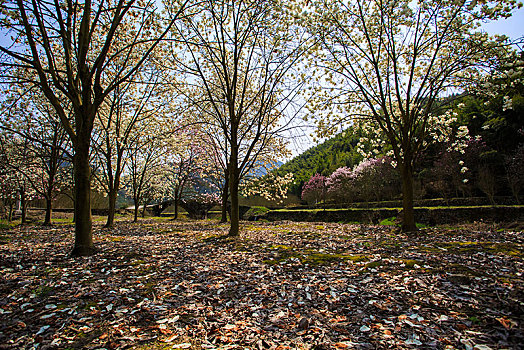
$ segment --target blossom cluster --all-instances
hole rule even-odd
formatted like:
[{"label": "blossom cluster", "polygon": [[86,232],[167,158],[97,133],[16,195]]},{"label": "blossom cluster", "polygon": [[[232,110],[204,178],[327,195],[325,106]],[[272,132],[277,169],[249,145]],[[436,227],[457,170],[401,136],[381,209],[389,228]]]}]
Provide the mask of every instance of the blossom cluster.
[{"label": "blossom cluster", "polygon": [[288,173],[283,176],[277,175],[273,173],[269,173],[269,174],[256,180],[244,183],[242,190],[242,194],[246,196],[260,196],[268,200],[272,200],[281,201],[287,198],[288,187],[294,180],[294,176],[292,173]]},{"label": "blossom cluster", "polygon": [[392,159],[388,157],[374,158],[366,159],[352,169],[348,167],[341,167],[335,170],[330,176],[326,177],[319,174],[315,174],[304,184],[302,192],[302,199],[311,203],[318,203],[322,201],[330,200],[336,202],[347,202],[355,200],[359,200],[368,201],[374,199],[379,200],[391,194],[398,181],[397,175],[393,165]]}]

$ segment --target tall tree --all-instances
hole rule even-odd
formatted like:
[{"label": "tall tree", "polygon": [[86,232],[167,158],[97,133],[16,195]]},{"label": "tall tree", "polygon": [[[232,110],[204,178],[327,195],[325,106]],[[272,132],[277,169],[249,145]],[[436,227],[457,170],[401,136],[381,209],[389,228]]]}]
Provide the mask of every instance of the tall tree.
[{"label": "tall tree", "polygon": [[[136,72],[169,30],[184,8],[185,3],[179,4],[164,28],[160,22],[154,1],[140,1],[130,0],[49,2],[16,0],[4,2],[0,22],[13,38],[12,42],[1,46],[4,83],[10,83],[11,71],[21,67],[33,70],[39,78],[34,82],[38,85],[55,110],[72,143],[73,152],[75,205],[75,241],[72,256],[92,255],[94,250],[92,235],[90,150],[92,132],[97,111],[110,93]],[[116,61],[121,65],[118,74],[106,74],[112,62]],[[69,105],[73,113],[70,119],[67,112]]]},{"label": "tall tree", "polygon": [[423,0],[411,1],[407,0],[335,1],[319,0],[305,7],[303,18],[311,33],[321,41],[317,64],[325,69],[324,82],[330,86],[329,95],[330,105],[342,107],[326,113],[316,113],[321,130],[351,121],[367,124],[367,129],[381,133],[391,146],[402,180],[403,204],[403,217],[402,230],[407,232],[416,230],[413,206],[413,176],[414,162],[434,124],[439,121],[437,100],[442,96],[460,87],[462,83],[479,74],[478,67],[488,62],[505,43],[505,38],[489,38],[487,34],[478,29],[482,21],[510,16],[516,2],[506,0],[490,2],[444,0],[434,1]]},{"label": "tall tree", "polygon": [[185,74],[186,81],[192,88],[204,92],[196,96],[204,98],[196,106],[204,106],[214,125],[221,130],[222,140],[228,144],[220,147],[228,151],[225,170],[228,170],[229,193],[231,201],[231,223],[229,235],[239,236],[239,186],[243,171],[252,163],[256,163],[257,146],[272,138],[277,137],[283,128],[283,112],[297,94],[299,86],[291,84],[290,76],[297,66],[296,64],[308,48],[303,39],[301,28],[297,28],[284,10],[286,6],[283,1],[243,0],[239,1],[223,0],[216,1],[206,0],[198,3],[199,15],[194,17],[186,17],[177,24],[174,39],[178,43],[174,46],[172,58]]},{"label": "tall tree", "polygon": [[[95,124],[93,142],[96,153],[96,160],[99,164],[99,172],[95,173],[95,179],[107,194],[108,202],[108,212],[106,228],[113,227],[116,208],[117,196],[121,186],[121,178],[128,158],[128,154],[135,144],[140,142],[141,134],[149,132],[156,114],[169,112],[162,108],[167,106],[158,85],[159,72],[154,69],[143,70],[134,76],[133,81],[129,81],[116,88],[99,110]],[[151,133],[157,129],[153,127]]]},{"label": "tall tree", "polygon": [[127,184],[126,189],[132,196],[135,208],[133,222],[138,222],[138,216],[139,206],[143,204],[143,214],[149,201],[153,199],[162,199],[161,179],[165,170],[163,166],[166,158],[166,150],[169,149],[169,144],[173,130],[170,122],[161,118],[155,117],[145,120],[141,120],[137,128],[140,130],[137,134],[133,142],[130,146],[128,154],[128,161],[126,165],[125,176]]}]

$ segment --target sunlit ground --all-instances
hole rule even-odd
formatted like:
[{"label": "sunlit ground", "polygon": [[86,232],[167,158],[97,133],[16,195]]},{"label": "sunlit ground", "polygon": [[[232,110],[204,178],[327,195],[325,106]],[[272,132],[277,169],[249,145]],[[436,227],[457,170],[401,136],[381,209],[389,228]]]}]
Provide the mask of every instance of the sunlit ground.
[{"label": "sunlit ground", "polygon": [[392,227],[336,224],[278,222],[274,223],[244,222],[240,239],[226,238],[228,226],[214,221],[172,221],[167,218],[142,219],[138,224],[129,223],[130,217],[120,217],[114,230],[102,230],[103,218],[95,221],[95,238],[99,253],[92,257],[72,259],[68,256],[73,244],[72,227],[64,216],[52,227],[26,225],[0,231],[0,348],[29,348],[36,344],[53,348],[160,349],[183,348],[203,349],[250,348],[262,349],[405,348],[435,347],[440,348],[517,348],[524,343],[522,317],[524,306],[523,260],[524,246],[522,233],[481,224],[423,229],[416,235],[408,236],[396,233]]}]

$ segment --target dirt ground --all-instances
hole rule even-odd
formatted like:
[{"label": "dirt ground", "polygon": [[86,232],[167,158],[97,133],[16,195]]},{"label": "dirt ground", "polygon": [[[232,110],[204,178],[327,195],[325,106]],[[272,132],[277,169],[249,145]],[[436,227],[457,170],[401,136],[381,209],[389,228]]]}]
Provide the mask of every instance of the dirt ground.
[{"label": "dirt ground", "polygon": [[73,227],[68,223],[51,226],[26,225],[0,231],[0,349],[165,349],[180,348],[203,349],[384,349],[389,348],[484,349],[519,349],[524,343],[524,259],[524,236],[522,232],[481,224],[423,229],[413,235],[398,234],[393,227],[342,224],[278,222],[270,223],[243,223],[241,238],[227,238],[228,226],[214,221],[171,221],[167,219],[147,219],[135,224],[120,220],[112,230],[102,229],[103,217],[95,223],[94,235],[98,253],[92,257],[69,258],[73,243]]}]

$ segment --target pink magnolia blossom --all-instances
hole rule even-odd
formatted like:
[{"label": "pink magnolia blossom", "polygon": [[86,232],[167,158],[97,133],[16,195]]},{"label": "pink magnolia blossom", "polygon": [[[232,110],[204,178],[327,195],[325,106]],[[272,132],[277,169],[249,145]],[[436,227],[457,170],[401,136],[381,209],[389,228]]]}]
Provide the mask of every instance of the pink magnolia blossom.
[{"label": "pink magnolia blossom", "polygon": [[326,193],[326,177],[321,175],[317,173],[313,176],[304,184],[302,192],[302,199],[311,203],[317,203],[325,199]]}]

